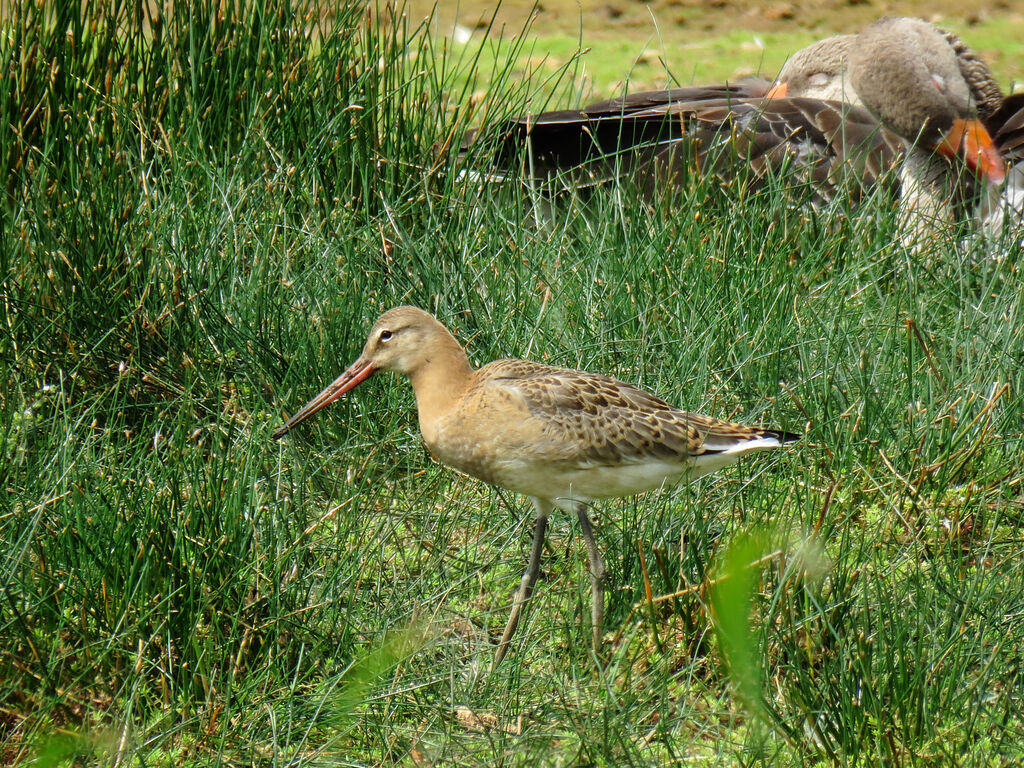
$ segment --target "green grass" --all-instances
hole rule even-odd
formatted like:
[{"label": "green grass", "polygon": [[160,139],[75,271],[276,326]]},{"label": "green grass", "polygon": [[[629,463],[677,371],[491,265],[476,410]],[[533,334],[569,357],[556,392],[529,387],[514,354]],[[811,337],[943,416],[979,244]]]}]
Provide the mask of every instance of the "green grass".
[{"label": "green grass", "polygon": [[[1012,765],[1024,758],[1024,562],[1021,558],[1022,404],[1020,252],[1012,243],[1000,261],[943,236],[925,260],[900,249],[887,201],[813,211],[782,184],[760,191],[697,180],[652,210],[610,190],[558,203],[551,225],[538,226],[530,196],[519,187],[483,191],[458,182],[435,150],[477,120],[518,112],[552,84],[514,80],[520,49],[498,58],[446,57],[440,41],[362,11],[298,16],[270,1],[212,22],[208,6],[153,22],[116,3],[94,28],[60,4],[14,4],[0,46],[8,87],[0,89],[0,152],[7,165],[0,261],[3,270],[0,399],[0,756],[3,762],[49,765],[674,765]],[[596,660],[588,648],[589,583],[585,552],[571,518],[553,518],[540,586],[500,673],[485,675],[528,552],[528,502],[433,464],[421,445],[409,385],[381,375],[279,443],[269,433],[356,356],[379,311],[405,301],[431,309],[465,342],[475,363],[510,355],[607,372],[712,415],[806,432],[799,444],[684,487],[598,505],[594,512],[608,567],[607,653]],[[720,586],[745,553],[761,555],[744,585]],[[715,634],[720,625],[734,652],[748,671],[731,677]],[[570,100],[571,77],[553,98]]]}]

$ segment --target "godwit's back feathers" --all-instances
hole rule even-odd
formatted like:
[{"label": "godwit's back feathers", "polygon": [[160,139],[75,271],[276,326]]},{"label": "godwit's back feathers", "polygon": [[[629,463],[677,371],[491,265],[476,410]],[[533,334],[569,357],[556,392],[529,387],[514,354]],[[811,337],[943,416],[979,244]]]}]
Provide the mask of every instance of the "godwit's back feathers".
[{"label": "godwit's back feathers", "polygon": [[681,410],[654,395],[608,376],[555,367],[523,360],[499,360],[481,368],[478,387],[497,388],[516,393],[551,442],[563,451],[562,459],[581,467],[601,465],[612,466],[654,459],[684,462],[704,454],[723,453],[739,455],[748,444],[754,449],[778,446],[798,436],[736,424]]}]

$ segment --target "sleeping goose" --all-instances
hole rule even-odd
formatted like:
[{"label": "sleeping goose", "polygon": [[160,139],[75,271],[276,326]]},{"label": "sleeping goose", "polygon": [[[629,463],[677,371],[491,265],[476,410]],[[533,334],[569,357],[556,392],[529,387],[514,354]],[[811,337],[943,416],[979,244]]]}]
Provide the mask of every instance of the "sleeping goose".
[{"label": "sleeping goose", "polygon": [[[521,147],[529,143],[530,175],[557,189],[590,185],[614,179],[630,179],[648,195],[665,182],[679,182],[696,168],[726,173],[740,165],[760,176],[785,163],[804,168],[824,199],[831,196],[840,178],[854,179],[853,188],[871,187],[898,167],[906,218],[904,241],[913,242],[937,219],[945,222],[964,217],[980,192],[991,198],[1004,173],[999,149],[1012,161],[1024,155],[1024,103],[1005,99],[985,63],[956,36],[917,19],[884,18],[857,35],[840,35],[820,41],[792,55],[771,89],[763,84],[685,88],[632,94],[583,108],[510,120],[494,139],[498,149],[495,163],[507,169],[514,169]],[[974,173],[962,173],[964,162]]]},{"label": "sleeping goose", "polygon": [[[739,169],[751,170],[755,180],[789,165],[803,170],[820,198],[828,199],[840,182],[855,190],[873,186],[884,172],[896,164],[902,144],[895,136],[879,130],[877,120],[864,108],[834,100],[842,89],[841,70],[854,35],[842,35],[824,39],[796,53],[775,84],[754,80],[733,84],[689,87],[632,93],[622,97],[593,103],[579,110],[562,110],[510,119],[488,135],[471,134],[463,146],[463,157],[469,156],[469,148],[482,143],[493,150],[490,169],[471,176],[492,181],[523,177],[544,183],[549,191],[588,187],[614,180],[628,180],[649,197],[665,185],[683,183],[696,168],[728,175]],[[790,89],[787,95],[780,88],[781,83]]]}]

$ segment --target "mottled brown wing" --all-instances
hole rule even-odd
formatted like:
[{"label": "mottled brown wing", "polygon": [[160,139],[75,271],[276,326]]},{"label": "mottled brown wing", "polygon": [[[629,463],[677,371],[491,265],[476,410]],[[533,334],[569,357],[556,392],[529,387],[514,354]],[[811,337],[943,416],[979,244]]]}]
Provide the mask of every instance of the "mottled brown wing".
[{"label": "mottled brown wing", "polygon": [[487,385],[513,389],[522,396],[529,409],[542,423],[552,438],[552,445],[569,446],[563,458],[578,464],[612,466],[656,458],[684,462],[688,457],[727,450],[746,439],[776,434],[724,422],[677,409],[658,397],[610,377],[517,360],[501,360],[487,366]]},{"label": "mottled brown wing", "polygon": [[830,176],[832,183],[838,185],[841,179],[856,178],[864,189],[881,182],[892,181],[895,187],[895,176],[892,172],[900,164],[905,152],[904,142],[895,134],[885,129],[869,111],[860,107],[834,102],[796,98],[792,100],[795,104],[816,126],[830,146],[833,154]]}]

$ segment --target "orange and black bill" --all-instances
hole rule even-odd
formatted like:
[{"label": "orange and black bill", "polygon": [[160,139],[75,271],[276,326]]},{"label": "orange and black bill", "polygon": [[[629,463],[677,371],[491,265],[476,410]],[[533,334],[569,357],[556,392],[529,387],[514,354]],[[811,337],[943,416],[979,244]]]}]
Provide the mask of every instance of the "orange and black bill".
[{"label": "orange and black bill", "polygon": [[989,133],[978,119],[955,119],[952,127],[935,147],[937,153],[950,158],[961,158],[966,164],[979,178],[983,178],[994,184],[999,184],[1005,179],[1006,171],[1005,164]]},{"label": "orange and black bill", "polygon": [[272,439],[279,439],[293,428],[351,390],[371,376],[376,370],[372,362],[360,358],[334,381],[305,405],[272,434]]}]

